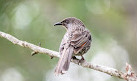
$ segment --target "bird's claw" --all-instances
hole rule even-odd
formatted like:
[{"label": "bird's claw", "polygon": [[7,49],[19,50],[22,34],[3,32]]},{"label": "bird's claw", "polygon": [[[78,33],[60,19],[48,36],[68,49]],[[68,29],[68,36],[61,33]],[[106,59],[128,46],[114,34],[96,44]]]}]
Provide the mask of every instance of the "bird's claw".
[{"label": "bird's claw", "polygon": [[85,61],[84,57],[82,55],[80,60],[79,58],[78,65],[79,65]]},{"label": "bird's claw", "polygon": [[74,55],[72,58],[73,59],[77,59]]}]

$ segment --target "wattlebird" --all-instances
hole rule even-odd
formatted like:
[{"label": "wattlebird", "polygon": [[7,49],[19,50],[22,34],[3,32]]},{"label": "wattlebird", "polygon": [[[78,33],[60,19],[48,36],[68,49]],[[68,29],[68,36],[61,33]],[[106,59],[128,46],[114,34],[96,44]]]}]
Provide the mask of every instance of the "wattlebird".
[{"label": "wattlebird", "polygon": [[66,32],[64,36],[60,45],[59,51],[60,55],[60,58],[56,67],[55,72],[56,75],[63,74],[69,69],[69,65],[70,65],[71,58],[75,58],[75,56],[81,56],[84,61],[83,54],[84,54],[90,49],[91,41],[92,40],[90,32],[85,26],[81,20],[73,17],[68,17],[70,18],[66,18],[62,21],[55,24],[54,26],[61,25],[65,27],[67,31]]}]

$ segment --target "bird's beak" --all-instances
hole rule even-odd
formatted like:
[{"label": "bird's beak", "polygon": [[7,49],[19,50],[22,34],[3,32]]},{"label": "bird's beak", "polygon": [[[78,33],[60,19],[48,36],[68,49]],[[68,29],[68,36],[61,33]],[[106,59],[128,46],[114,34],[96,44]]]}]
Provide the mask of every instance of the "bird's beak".
[{"label": "bird's beak", "polygon": [[57,23],[55,23],[54,26],[61,25],[63,24],[60,22]]}]

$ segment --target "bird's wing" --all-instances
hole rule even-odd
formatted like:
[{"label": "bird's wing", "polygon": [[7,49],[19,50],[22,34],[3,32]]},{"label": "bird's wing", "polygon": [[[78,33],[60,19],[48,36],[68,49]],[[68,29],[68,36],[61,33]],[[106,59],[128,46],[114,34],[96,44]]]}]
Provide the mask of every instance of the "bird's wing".
[{"label": "bird's wing", "polygon": [[77,31],[73,32],[73,34],[71,40],[71,44],[74,48],[74,52],[75,54],[79,53],[82,49],[88,45],[90,45],[91,39],[91,35],[89,31],[88,30],[82,31],[78,30],[80,31]]}]

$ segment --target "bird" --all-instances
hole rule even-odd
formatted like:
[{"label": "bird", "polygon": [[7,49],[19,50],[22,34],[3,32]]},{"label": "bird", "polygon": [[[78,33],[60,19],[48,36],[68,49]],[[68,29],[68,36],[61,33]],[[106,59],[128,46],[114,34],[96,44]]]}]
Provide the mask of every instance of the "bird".
[{"label": "bird", "polygon": [[62,40],[60,45],[59,50],[60,57],[57,65],[55,69],[55,75],[60,75],[64,74],[68,71],[70,63],[72,58],[77,58],[74,56],[81,56],[81,60],[85,60],[83,56],[83,54],[84,54],[89,50],[91,46],[91,42],[92,40],[90,31],[86,28],[84,24],[80,19],[73,17],[69,17],[64,19],[60,22],[58,22],[53,25],[55,26],[60,25],[64,27],[66,30],[66,32]]}]

